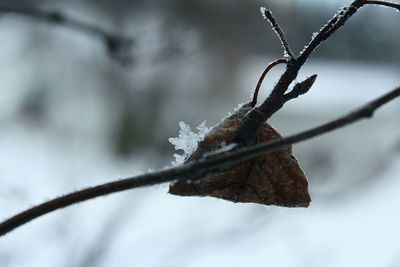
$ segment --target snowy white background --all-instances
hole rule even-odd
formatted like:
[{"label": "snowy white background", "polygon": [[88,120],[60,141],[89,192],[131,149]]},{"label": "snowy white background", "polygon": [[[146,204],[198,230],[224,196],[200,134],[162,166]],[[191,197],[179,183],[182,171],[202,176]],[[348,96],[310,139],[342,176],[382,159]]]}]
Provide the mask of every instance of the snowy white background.
[{"label": "snowy white background", "polygon": [[[42,217],[0,238],[0,267],[33,266],[313,266],[400,266],[400,216],[397,209],[400,204],[400,103],[396,101],[379,110],[374,118],[295,146],[294,151],[309,177],[313,202],[308,209],[291,209],[248,204],[236,204],[212,198],[183,198],[167,195],[167,184],[120,193],[78,204]],[[263,56],[246,57],[237,71],[237,87],[226,93],[231,97],[219,101],[212,91],[201,91],[201,79],[194,78],[215,64],[208,53],[198,52],[177,62],[173,70],[162,64],[127,71],[112,67],[108,73],[103,66],[110,64],[97,42],[73,32],[27,23],[15,17],[0,22],[0,76],[2,96],[0,100],[0,218],[4,219],[35,204],[74,190],[162,167],[173,160],[171,148],[167,157],[160,156],[162,148],[155,147],[143,148],[126,159],[115,157],[110,148],[107,120],[113,121],[118,107],[101,97],[101,92],[117,86],[115,80],[133,84],[145,81],[154,76],[173,85],[160,107],[161,121],[157,133],[168,147],[168,137],[177,136],[179,120],[185,120],[193,127],[206,119],[209,126],[216,123],[240,102],[246,100],[268,58]],[[398,64],[372,62],[356,62],[328,59],[314,59],[305,66],[298,79],[317,73],[318,79],[310,93],[291,102],[270,121],[284,136],[330,120],[384,93],[399,84],[400,68]],[[48,114],[45,124],[34,124],[19,113],[19,106],[29,92],[40,89],[42,83],[50,86]],[[32,32],[43,35],[44,40],[38,49],[26,49],[25,37]],[[260,98],[264,97],[282,71],[279,67],[268,76]],[[134,102],[144,95],[143,91],[135,91]],[[168,78],[173,71],[182,74]]]}]

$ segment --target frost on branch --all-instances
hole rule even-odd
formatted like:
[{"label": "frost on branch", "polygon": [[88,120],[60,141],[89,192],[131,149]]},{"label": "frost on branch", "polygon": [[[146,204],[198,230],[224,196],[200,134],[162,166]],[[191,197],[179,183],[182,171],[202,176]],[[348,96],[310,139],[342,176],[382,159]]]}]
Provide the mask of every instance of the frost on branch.
[{"label": "frost on branch", "polygon": [[206,121],[203,121],[200,125],[196,127],[198,131],[197,133],[193,132],[188,124],[181,121],[179,124],[180,128],[179,132],[179,136],[175,138],[169,138],[170,143],[175,146],[175,150],[183,150],[183,155],[178,154],[174,154],[175,159],[171,164],[175,166],[183,164],[186,159],[197,149],[199,142],[203,140],[205,136],[210,130],[206,125]]}]

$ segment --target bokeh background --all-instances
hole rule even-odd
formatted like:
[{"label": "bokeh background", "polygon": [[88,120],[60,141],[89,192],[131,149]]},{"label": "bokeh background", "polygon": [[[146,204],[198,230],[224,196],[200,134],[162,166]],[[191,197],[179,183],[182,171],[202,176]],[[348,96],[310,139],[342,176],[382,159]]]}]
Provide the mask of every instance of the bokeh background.
[{"label": "bokeh background", "polygon": [[[102,40],[75,30],[0,11],[0,218],[4,219],[38,203],[77,189],[169,166],[175,152],[167,138],[178,136],[178,121],[184,121],[194,128],[203,121],[212,126],[240,103],[248,100],[259,76],[268,62],[282,56],[280,43],[260,15],[259,7],[268,4],[283,27],[293,50],[300,51],[310,38],[346,1],[247,1],[173,0],[141,1],[111,0],[38,1],[0,1],[1,5],[27,5],[49,10],[58,10],[74,18],[132,38],[131,65],[120,64],[109,56]],[[167,195],[167,184],[125,192],[96,199],[46,215],[0,238],[0,267],[35,266],[85,267],[96,266],[400,266],[400,216],[398,210],[400,203],[400,101],[395,101],[380,109],[375,117],[295,146],[294,152],[309,179],[313,203],[308,209],[293,209],[247,204],[236,204],[212,198],[184,198]],[[347,25],[319,48],[299,74],[299,80],[315,73],[320,75],[310,93],[290,102],[272,118],[271,123],[285,136],[333,119],[395,87],[400,81],[400,13],[382,7],[366,7],[354,16]],[[277,66],[265,80],[260,99],[264,99],[283,70]]]}]

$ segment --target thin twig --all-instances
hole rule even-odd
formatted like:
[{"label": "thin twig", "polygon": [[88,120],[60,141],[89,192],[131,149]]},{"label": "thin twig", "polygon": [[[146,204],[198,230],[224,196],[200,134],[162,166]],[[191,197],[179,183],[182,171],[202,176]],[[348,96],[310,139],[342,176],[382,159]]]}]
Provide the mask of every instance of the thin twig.
[{"label": "thin twig", "polygon": [[400,3],[390,2],[386,1],[372,0],[368,0],[366,4],[368,4],[384,6],[396,9],[400,11]]},{"label": "thin twig", "polygon": [[284,33],[281,26],[278,23],[270,10],[264,7],[260,8],[261,13],[265,19],[269,21],[272,27],[272,28],[277,35],[284,49],[284,55],[285,57],[289,57],[293,59],[295,59],[295,57],[292,51],[291,50]]},{"label": "thin twig", "polygon": [[263,81],[269,71],[274,67],[280,64],[287,63],[288,60],[284,58],[280,58],[282,59],[278,59],[270,63],[265,69],[261,75],[257,83],[252,99],[251,106],[254,107],[257,103],[258,94],[261,87]]},{"label": "thin twig", "polygon": [[344,7],[335,14],[332,19],[329,20],[318,32],[313,34],[312,40],[310,42],[300,54],[298,58],[299,63],[304,64],[307,59],[308,59],[310,55],[321,43],[327,39],[340,28],[344,25],[349,18],[356,13],[359,8],[366,4],[366,0],[355,0],[348,6]]},{"label": "thin twig", "polygon": [[88,188],[65,195],[43,203],[39,205],[24,211],[0,223],[0,236],[4,235],[30,221],[53,211],[87,200],[117,192],[142,187],[178,180],[196,181],[208,175],[224,171],[231,168],[237,164],[260,156],[274,152],[286,146],[300,142],[326,133],[345,126],[364,118],[370,118],[378,108],[387,103],[400,96],[400,86],[390,92],[363,106],[347,115],[315,128],[284,138],[251,146],[212,155],[195,162],[189,162],[180,166],[137,176],[100,185]]},{"label": "thin twig", "polygon": [[332,19],[320,29],[320,31],[314,34],[312,40],[300,54],[298,58],[299,62],[305,62],[310,55],[321,43],[327,39],[341,27],[345,24],[348,19],[357,12],[357,10],[365,5],[380,5],[400,10],[400,3],[396,3],[384,1],[364,0],[356,0],[346,7],[344,7],[336,13]]},{"label": "thin twig", "polygon": [[124,65],[131,63],[132,59],[131,51],[133,43],[133,39],[129,37],[119,35],[105,30],[95,25],[87,23],[57,11],[45,10],[31,6],[0,5],[0,13],[11,13],[29,17],[35,19],[56,25],[61,25],[81,32],[87,34],[92,35],[98,38],[103,42],[106,49],[111,58]]}]

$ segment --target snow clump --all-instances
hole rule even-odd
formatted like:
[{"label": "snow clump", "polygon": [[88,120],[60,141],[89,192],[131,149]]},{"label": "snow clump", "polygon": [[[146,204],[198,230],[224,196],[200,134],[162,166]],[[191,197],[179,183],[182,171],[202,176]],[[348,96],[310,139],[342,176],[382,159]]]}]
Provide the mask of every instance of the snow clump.
[{"label": "snow clump", "polygon": [[200,125],[196,127],[198,131],[197,133],[193,132],[188,124],[182,121],[178,123],[180,127],[179,136],[175,138],[169,138],[170,143],[175,146],[175,150],[183,150],[183,155],[178,154],[174,154],[175,159],[172,163],[173,166],[182,165],[188,157],[196,150],[200,141],[204,140],[205,135],[212,129],[206,126],[206,121],[203,121]]}]

